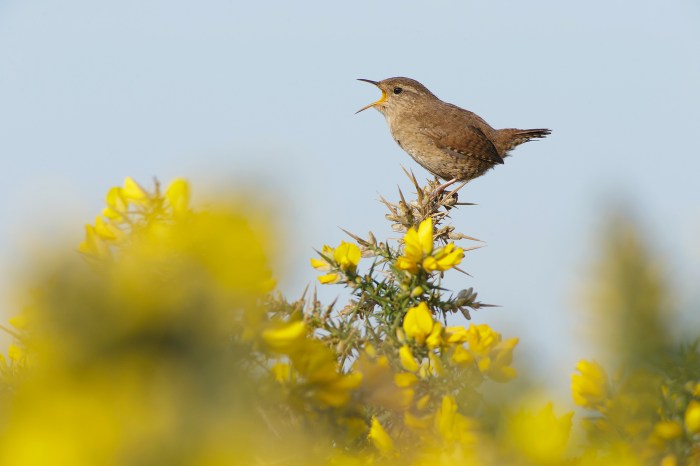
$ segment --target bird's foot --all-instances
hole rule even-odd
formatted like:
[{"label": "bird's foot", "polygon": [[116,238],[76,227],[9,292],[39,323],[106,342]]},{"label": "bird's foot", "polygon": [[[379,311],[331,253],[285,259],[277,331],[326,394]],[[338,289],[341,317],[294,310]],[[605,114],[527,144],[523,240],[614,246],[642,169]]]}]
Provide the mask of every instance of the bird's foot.
[{"label": "bird's foot", "polygon": [[458,181],[456,177],[440,185],[432,191],[432,197],[436,197],[445,192],[445,189]]}]

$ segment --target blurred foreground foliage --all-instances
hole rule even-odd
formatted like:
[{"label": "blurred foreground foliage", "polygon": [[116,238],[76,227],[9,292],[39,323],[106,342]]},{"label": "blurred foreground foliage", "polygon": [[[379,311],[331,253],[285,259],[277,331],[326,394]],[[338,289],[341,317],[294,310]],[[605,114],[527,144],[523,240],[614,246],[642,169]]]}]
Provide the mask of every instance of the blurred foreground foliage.
[{"label": "blurred foreground foliage", "polygon": [[189,183],[177,179],[162,192],[158,184],[149,192],[128,177],[123,186],[109,190],[104,211],[87,230],[79,249],[84,260],[63,259],[49,272],[41,269],[26,307],[2,327],[15,339],[0,363],[0,464],[24,465],[435,464],[591,465],[700,464],[700,354],[697,344],[680,345],[670,336],[667,293],[635,230],[624,224],[612,225],[589,306],[608,356],[605,365],[582,359],[572,378],[572,400],[586,412],[557,413],[552,403],[521,407],[488,400],[491,384],[506,384],[518,375],[511,364],[518,338],[505,337],[486,324],[449,326],[446,317],[469,319],[473,311],[486,307],[471,288],[450,292],[440,284],[444,273],[457,273],[469,247],[457,247],[455,241],[472,239],[443,224],[458,201],[453,193],[435,193],[435,181],[422,188],[413,180],[418,198],[385,203],[394,229],[403,236],[398,242],[348,234],[351,241],[323,247],[311,261],[321,284],[347,286],[351,296],[346,304],[324,304],[311,295],[291,302],[278,294],[268,263],[275,245],[272,225],[240,203],[191,207]]}]

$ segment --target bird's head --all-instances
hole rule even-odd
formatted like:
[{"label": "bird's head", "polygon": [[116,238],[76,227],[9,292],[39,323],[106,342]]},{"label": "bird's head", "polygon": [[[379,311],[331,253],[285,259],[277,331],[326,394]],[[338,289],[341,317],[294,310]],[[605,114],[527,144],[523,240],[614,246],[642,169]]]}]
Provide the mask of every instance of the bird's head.
[{"label": "bird's head", "polygon": [[379,100],[360,109],[355,113],[358,113],[371,107],[373,107],[386,116],[388,114],[398,112],[411,107],[424,100],[434,100],[436,98],[427,88],[417,81],[409,78],[401,77],[391,77],[378,82],[367,79],[360,79],[358,80],[373,84],[381,90],[382,94]]}]

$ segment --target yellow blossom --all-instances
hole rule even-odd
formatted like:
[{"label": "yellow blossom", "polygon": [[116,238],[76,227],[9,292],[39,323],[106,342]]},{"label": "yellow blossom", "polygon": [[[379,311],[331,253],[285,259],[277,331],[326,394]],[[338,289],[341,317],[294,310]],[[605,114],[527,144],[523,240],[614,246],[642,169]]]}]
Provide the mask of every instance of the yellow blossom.
[{"label": "yellow blossom", "polygon": [[691,400],[687,407],[685,412],[684,421],[685,427],[688,433],[692,434],[696,434],[700,432],[700,402],[696,400]]},{"label": "yellow blossom", "polygon": [[394,375],[394,381],[397,387],[406,388],[414,385],[418,382],[418,378],[414,373],[408,372],[402,372]]},{"label": "yellow blossom", "polygon": [[598,363],[582,360],[575,366],[579,373],[572,375],[572,396],[575,404],[590,409],[600,409],[604,404],[608,397],[608,379],[604,370]]},{"label": "yellow blossom", "polygon": [[438,431],[443,438],[448,441],[469,442],[474,441],[476,426],[472,420],[460,414],[455,399],[451,396],[444,396],[440,407],[435,416],[435,421]]},{"label": "yellow blossom", "polygon": [[439,377],[444,375],[444,368],[438,356],[435,353],[431,352],[428,354],[428,358],[432,374]]},{"label": "yellow blossom", "polygon": [[468,338],[468,334],[467,329],[461,326],[451,326],[445,328],[445,335],[447,343],[462,343],[467,342]]},{"label": "yellow blossom", "polygon": [[405,333],[407,337],[412,338],[419,344],[423,344],[426,338],[432,331],[434,324],[432,314],[425,302],[421,302],[418,306],[413,307],[408,310],[404,318],[403,327]]},{"label": "yellow blossom", "polygon": [[79,252],[89,256],[100,258],[110,257],[111,255],[109,248],[102,238],[97,233],[92,225],[85,225],[85,240],[81,242],[78,248]]},{"label": "yellow blossom", "polygon": [[[514,338],[504,341],[499,333],[494,331],[486,324],[479,325],[471,325],[464,336],[469,345],[469,349],[476,360],[478,368],[482,374],[497,382],[505,382],[514,378],[517,374],[515,369],[511,367],[513,350],[518,343],[518,339]],[[457,337],[458,333],[452,333],[448,339],[460,341],[462,336]]]},{"label": "yellow blossom", "polygon": [[363,399],[370,405],[381,406],[391,409],[399,410],[405,408],[402,391],[406,387],[399,387],[397,381],[396,376],[389,363],[388,359],[385,355],[377,356],[366,349],[371,346],[367,345],[365,351],[361,352],[359,357],[353,366],[353,370],[362,373],[363,377],[362,384],[358,389]]},{"label": "yellow blossom", "polygon": [[116,212],[120,214],[125,213],[128,207],[128,203],[124,195],[122,188],[118,187],[112,187],[108,192],[106,196],[106,203],[109,208]]},{"label": "yellow blossom", "polygon": [[340,279],[340,275],[336,273],[332,273],[324,275],[316,277],[321,284],[330,284],[337,283]]},{"label": "yellow blossom", "polygon": [[312,267],[318,270],[322,271],[326,271],[330,270],[330,263],[325,258],[331,258],[333,255],[334,249],[327,245],[324,245],[322,249],[321,253],[324,258],[321,259],[311,258],[310,260]]},{"label": "yellow blossom", "polygon": [[453,242],[439,249],[431,256],[426,257],[423,262],[423,267],[427,272],[440,271],[446,271],[460,263],[464,256],[464,250],[461,248],[457,248]]},{"label": "yellow blossom", "polygon": [[349,401],[350,395],[350,391],[358,386],[362,381],[363,375],[357,371],[349,374],[338,374],[329,382],[317,387],[316,398],[328,406],[337,407],[343,406]]},{"label": "yellow blossom", "polygon": [[372,417],[370,431],[368,437],[377,449],[384,454],[391,454],[394,450],[394,446],[393,441],[386,431],[375,417]]},{"label": "yellow blossom", "polygon": [[124,217],[123,214],[110,207],[105,207],[102,211],[102,215],[110,220],[117,222],[122,221],[123,221]]},{"label": "yellow blossom", "polygon": [[280,383],[286,383],[290,381],[292,372],[291,371],[291,367],[289,363],[279,362],[272,366],[271,371],[273,375],[275,380]]},{"label": "yellow blossom", "polygon": [[410,349],[407,345],[403,345],[399,351],[400,360],[403,368],[411,372],[417,372],[420,367],[418,363],[415,359]]},{"label": "yellow blossom", "polygon": [[352,243],[341,241],[340,245],[333,250],[333,258],[341,270],[345,272],[354,272],[356,269],[361,257],[361,253],[359,247]]},{"label": "yellow blossom", "polygon": [[573,411],[558,417],[554,413],[552,404],[548,403],[537,413],[532,413],[521,411],[512,416],[507,422],[508,441],[527,458],[536,464],[562,464],[566,450],[572,426]]},{"label": "yellow blossom", "polygon": [[311,258],[310,261],[312,267],[318,270],[320,270],[325,271],[330,269],[330,265],[325,261],[321,259]]},{"label": "yellow blossom", "polygon": [[474,358],[471,353],[467,350],[461,345],[454,346],[454,349],[452,355],[452,361],[459,365],[463,365],[465,366],[474,363]]},{"label": "yellow blossom", "polygon": [[307,330],[306,324],[302,321],[296,321],[277,328],[272,328],[264,330],[262,334],[263,338],[270,348],[279,351],[284,351],[288,350],[290,346],[294,344],[300,340],[305,338]]},{"label": "yellow blossom", "polygon": [[396,336],[399,343],[403,344],[407,342],[406,334],[405,334],[404,330],[400,327],[399,326],[396,330]]},{"label": "yellow blossom", "polygon": [[426,344],[430,349],[434,349],[442,344],[442,323],[435,321],[432,329],[430,333],[426,339]]},{"label": "yellow blossom", "polygon": [[429,378],[434,372],[432,369],[431,365],[429,360],[425,359],[423,360],[422,360],[419,366],[418,373],[419,378],[424,380]]},{"label": "yellow blossom", "polygon": [[125,177],[124,184],[121,192],[126,199],[137,201],[141,201],[147,198],[147,194],[143,188],[130,177]]},{"label": "yellow blossom", "polygon": [[421,222],[417,229],[414,227],[409,229],[404,237],[404,253],[396,260],[396,268],[407,271],[415,275],[421,267],[429,273],[436,271],[445,271],[459,264],[464,256],[464,250],[451,243],[434,251],[433,242],[433,226],[432,217]]},{"label": "yellow blossom", "polygon": [[405,248],[405,255],[409,257],[421,257],[425,255],[429,255],[433,249],[433,223],[432,218],[427,218],[426,220],[422,221],[418,227],[409,229],[404,239],[406,245]]},{"label": "yellow blossom", "polygon": [[102,216],[97,216],[95,221],[94,228],[95,233],[102,239],[108,241],[115,240],[124,236],[123,232],[112,223],[104,220]]},{"label": "yellow blossom", "polygon": [[418,228],[413,227],[409,229],[404,237],[404,254],[397,259],[396,264],[397,268],[407,271],[414,274],[418,272],[418,265],[423,262],[424,257],[430,255],[433,249],[433,225],[432,218],[428,218],[420,223]]},{"label": "yellow blossom", "polygon": [[475,325],[472,324],[466,332],[466,341],[468,342],[470,350],[477,355],[487,356],[493,348],[500,342],[501,338],[500,334],[492,330],[487,324]]},{"label": "yellow blossom", "polygon": [[[361,257],[361,253],[357,245],[341,241],[340,245],[334,249],[324,244],[321,254],[321,259],[312,258],[310,260],[311,266],[318,270],[328,271],[335,266],[345,273],[354,273]],[[339,273],[334,272],[317,277],[321,284],[330,284],[340,282],[341,276]]]},{"label": "yellow blossom", "polygon": [[513,351],[519,340],[516,338],[511,338],[495,346],[491,352],[490,358],[491,362],[489,369],[486,373],[491,380],[498,382],[506,382],[516,377],[517,372],[512,366],[511,368]]},{"label": "yellow blossom", "polygon": [[409,407],[412,402],[415,395],[415,390],[411,388],[404,388],[399,390],[398,397],[398,402],[401,408],[401,409],[405,409]]},{"label": "yellow blossom", "polygon": [[167,189],[166,188],[165,196],[175,216],[180,216],[187,212],[189,208],[190,197],[191,197],[189,184],[186,180],[179,178],[171,182]]},{"label": "yellow blossom", "polygon": [[418,400],[417,400],[416,404],[416,408],[419,410],[425,410],[427,407],[430,401],[430,395],[425,395]]}]

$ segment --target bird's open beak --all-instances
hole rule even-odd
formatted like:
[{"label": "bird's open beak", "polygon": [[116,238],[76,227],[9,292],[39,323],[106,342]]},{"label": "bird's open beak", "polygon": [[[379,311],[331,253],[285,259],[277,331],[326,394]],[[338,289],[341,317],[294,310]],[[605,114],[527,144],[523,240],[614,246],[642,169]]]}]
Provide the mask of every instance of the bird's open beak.
[{"label": "bird's open beak", "polygon": [[[386,92],[382,89],[382,95],[379,100],[364,107],[357,111],[356,114],[376,105],[384,102],[387,100],[387,96]],[[378,87],[379,83],[380,82],[360,78],[359,81],[362,81],[367,82],[373,84]]]}]

